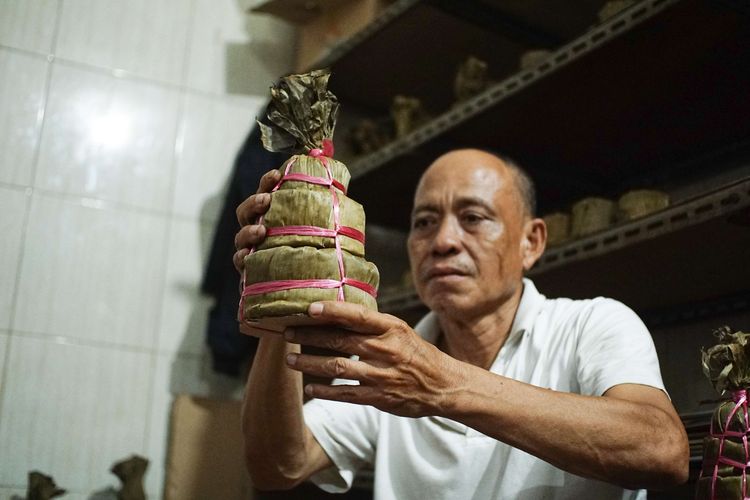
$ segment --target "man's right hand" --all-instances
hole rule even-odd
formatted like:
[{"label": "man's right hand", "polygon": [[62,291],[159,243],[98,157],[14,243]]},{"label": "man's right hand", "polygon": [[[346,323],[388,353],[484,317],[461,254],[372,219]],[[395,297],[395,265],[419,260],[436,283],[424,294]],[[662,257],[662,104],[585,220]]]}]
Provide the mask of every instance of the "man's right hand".
[{"label": "man's right hand", "polygon": [[256,194],[250,196],[238,206],[236,213],[240,228],[235,237],[235,245],[236,251],[233,257],[233,263],[238,272],[242,273],[244,266],[244,257],[248,255],[252,247],[262,242],[266,234],[265,226],[256,224],[257,218],[268,211],[271,201],[271,191],[281,178],[281,172],[275,169],[264,174],[260,181]]}]

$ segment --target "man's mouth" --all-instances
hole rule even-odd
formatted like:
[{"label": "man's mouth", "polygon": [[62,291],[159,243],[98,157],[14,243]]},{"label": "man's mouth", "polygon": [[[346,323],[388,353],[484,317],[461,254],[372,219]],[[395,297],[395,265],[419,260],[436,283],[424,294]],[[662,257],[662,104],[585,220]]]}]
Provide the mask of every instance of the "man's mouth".
[{"label": "man's mouth", "polygon": [[467,276],[468,274],[465,270],[457,267],[449,266],[435,266],[437,267],[430,268],[426,274],[426,280],[438,279],[442,278],[461,277]]}]

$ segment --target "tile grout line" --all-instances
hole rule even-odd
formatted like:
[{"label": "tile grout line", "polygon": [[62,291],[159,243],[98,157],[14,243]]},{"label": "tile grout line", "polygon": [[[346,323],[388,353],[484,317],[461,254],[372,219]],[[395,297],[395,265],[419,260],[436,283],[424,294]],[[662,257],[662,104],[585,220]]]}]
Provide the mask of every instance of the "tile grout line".
[{"label": "tile grout line", "polygon": [[[0,416],[2,416],[5,403],[10,367],[10,355],[13,345],[16,314],[26,243],[30,220],[37,169],[40,157],[42,138],[47,118],[47,108],[49,101],[54,61],[54,55],[49,53],[46,57],[48,64],[46,70],[43,100],[40,115],[37,119],[39,124],[35,149],[32,164],[30,185],[25,190],[26,196],[21,235],[18,247],[19,254],[16,260],[16,272],[11,302],[11,308],[9,318],[9,332],[0,378]],[[62,0],[58,0],[56,12],[55,26],[50,48],[54,50],[59,30],[62,7]]]},{"label": "tile grout line", "polygon": [[58,0],[56,16],[55,25],[53,31],[53,35],[51,45],[52,55],[54,56],[56,53],[57,45],[59,37],[62,20],[63,4],[64,0]]},{"label": "tile grout line", "polygon": [[[26,191],[32,189],[34,193],[92,209],[112,211],[116,212],[121,211],[155,217],[173,218],[177,220],[202,224],[216,224],[219,218],[211,218],[198,216],[196,217],[169,211],[146,208],[128,203],[80,194],[57,191],[41,188],[35,188],[28,186],[0,181],[0,188],[4,188],[12,190],[22,190]],[[83,202],[85,199],[94,203],[100,206],[93,207]]]},{"label": "tile grout line", "polygon": [[66,66],[81,70],[88,71],[120,79],[125,79],[143,85],[150,85],[167,90],[181,91],[198,96],[215,99],[229,99],[236,100],[257,98],[266,101],[266,96],[261,94],[239,94],[220,93],[189,86],[184,83],[176,84],[141,75],[128,70],[106,67],[61,57],[51,53],[45,54],[31,50],[12,46],[0,43],[0,49],[25,55],[29,57],[44,58],[48,60],[53,59]]}]

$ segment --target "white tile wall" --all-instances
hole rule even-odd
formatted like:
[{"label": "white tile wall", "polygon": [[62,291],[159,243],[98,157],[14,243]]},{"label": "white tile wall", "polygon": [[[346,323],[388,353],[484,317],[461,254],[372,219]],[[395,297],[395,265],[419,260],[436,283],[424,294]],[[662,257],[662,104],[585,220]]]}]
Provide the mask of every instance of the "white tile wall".
[{"label": "white tile wall", "polygon": [[102,498],[93,495],[119,483],[107,469],[116,461],[137,452],[152,460],[146,482],[150,499],[161,497],[168,414],[174,393],[240,398],[243,382],[214,374],[203,341],[208,302],[197,290],[222,194],[235,155],[258,109],[265,102],[269,83],[292,68],[292,27],[268,17],[243,15],[237,0],[0,0],[0,253],[0,499],[24,496],[28,470],[34,468],[51,474],[72,500]]},{"label": "white tile wall", "polygon": [[230,378],[211,372],[209,356],[159,354],[157,358],[153,398],[149,420],[148,455],[152,461],[146,481],[147,492],[160,492],[164,474],[164,465],[166,458],[166,446],[168,439],[168,423],[174,396],[178,394],[190,394],[195,396],[241,399],[244,384],[242,380]]},{"label": "white tile wall", "polygon": [[151,209],[169,210],[177,122],[180,96],[179,92],[151,84],[111,76],[56,63],[53,70],[35,186],[47,190],[94,197]]},{"label": "white tile wall", "polygon": [[28,197],[24,190],[17,188],[0,187],[0,242],[0,297],[0,330],[8,328],[10,324],[12,302],[16,287],[16,282],[23,230],[23,223],[27,208]]},{"label": "white tile wall", "polygon": [[[113,492],[111,496],[101,497],[97,497],[88,492],[78,492],[65,488],[64,484],[59,483],[56,478],[52,476],[58,487],[66,490],[66,493],[62,497],[57,497],[66,500],[117,500]],[[0,487],[0,500],[26,500],[26,491],[25,487],[12,488]]]},{"label": "white tile wall", "polygon": [[25,244],[14,326],[17,330],[143,347],[154,347],[163,285],[163,264],[167,222],[166,217],[93,205],[81,200],[34,193]]},{"label": "white tile wall", "polygon": [[0,5],[0,44],[46,54],[50,53],[52,49],[59,4],[59,0],[1,0]]},{"label": "white tile wall", "polygon": [[180,135],[181,150],[178,154],[174,203],[173,209],[175,213],[209,222],[215,221],[221,210],[225,188],[231,174],[234,160],[258,114],[265,105],[265,99],[248,97],[236,98],[222,98],[192,94],[188,94],[186,100]]},{"label": "white tile wall", "polygon": [[44,108],[45,87],[49,63],[44,57],[35,56],[0,48],[0,75],[4,75],[0,80],[0,145],[0,182],[29,186],[32,180],[35,156],[37,149]]},{"label": "white tile wall", "polygon": [[24,500],[26,497],[26,488],[12,488],[0,487],[0,500]]},{"label": "white tile wall", "polygon": [[39,469],[53,476],[57,483],[73,490],[94,491],[118,482],[108,471],[111,464],[134,453],[144,454],[144,439],[152,376],[152,354],[68,344],[14,334],[8,361],[7,379],[2,397],[3,417],[0,421],[0,450],[12,450],[12,454],[5,454],[0,471],[0,484],[24,484],[28,470]]},{"label": "white tile wall", "polygon": [[185,61],[191,15],[192,1],[178,0],[65,0],[63,4],[56,50],[59,57],[104,68],[121,69],[148,78],[175,84],[181,84]]},{"label": "white tile wall", "polygon": [[290,70],[294,47],[294,30],[290,24],[266,15],[244,13],[238,0],[195,0],[195,12],[191,35],[186,84],[191,88],[220,94],[227,93],[253,94],[265,96],[271,83]]},{"label": "white tile wall", "polygon": [[200,293],[200,285],[213,234],[213,226],[196,220],[184,220],[178,219],[173,221],[170,233],[168,252],[169,258],[166,264],[166,282],[163,294],[159,332],[159,351],[200,354],[205,352],[205,329],[212,300]]}]

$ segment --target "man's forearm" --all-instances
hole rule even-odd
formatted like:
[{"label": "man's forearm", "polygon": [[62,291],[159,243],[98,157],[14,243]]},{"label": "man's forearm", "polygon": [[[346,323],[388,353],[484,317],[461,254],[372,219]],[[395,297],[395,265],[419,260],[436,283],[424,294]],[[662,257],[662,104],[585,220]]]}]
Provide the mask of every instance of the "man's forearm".
[{"label": "man's forearm", "polygon": [[485,434],[538,457],[564,470],[582,476],[618,484],[626,488],[647,487],[657,489],[686,480],[688,453],[683,430],[680,423],[658,406],[610,397],[592,397],[544,389],[496,375],[476,367],[466,366],[468,382],[463,388],[445,416],[461,422]]},{"label": "man's forearm", "polygon": [[245,439],[245,453],[248,469],[256,486],[262,489],[286,489],[305,479],[310,474],[311,462],[317,456],[311,448],[317,445],[305,425],[302,410],[302,375],[286,367],[285,358],[288,353],[299,352],[299,346],[286,343],[281,336],[269,334],[261,338],[248,380],[243,405],[242,422]]}]

